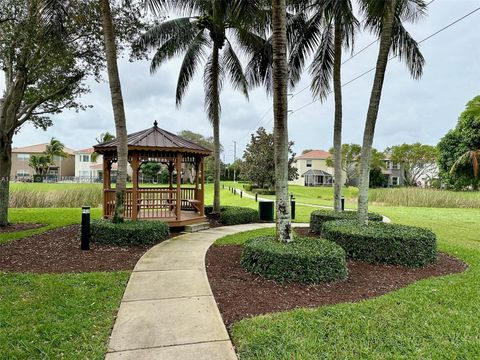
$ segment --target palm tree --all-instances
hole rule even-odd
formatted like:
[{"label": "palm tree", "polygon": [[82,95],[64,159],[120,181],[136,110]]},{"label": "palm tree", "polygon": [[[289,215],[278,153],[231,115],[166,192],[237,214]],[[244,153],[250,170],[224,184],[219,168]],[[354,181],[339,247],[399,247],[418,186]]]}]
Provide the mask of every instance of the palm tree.
[{"label": "palm tree", "polygon": [[38,175],[43,175],[48,174],[48,170],[50,165],[51,160],[50,159],[47,155],[42,154],[40,155],[32,155],[30,156],[28,165],[35,170],[35,174]]},{"label": "palm tree", "polygon": [[451,175],[452,174],[456,172],[459,166],[468,163],[470,163],[472,167],[473,174],[475,179],[478,179],[480,171],[480,149],[476,150],[471,150],[467,151],[464,153],[455,161],[450,170]]},{"label": "palm tree", "polygon": [[312,76],[311,88],[313,95],[323,101],[330,92],[332,77],[335,106],[333,143],[334,147],[334,211],[341,211],[341,192],[344,181],[342,171],[342,90],[341,81],[342,47],[348,48],[352,45],[355,31],[358,26],[358,22],[353,13],[351,0],[312,0],[303,5],[313,10],[313,14],[307,21],[298,38],[295,42],[289,58],[290,82],[292,87],[299,81],[306,59],[314,51],[310,72]]},{"label": "palm tree", "polygon": [[239,90],[248,98],[247,82],[239,59],[231,42],[230,35],[239,38],[244,34],[250,34],[252,18],[258,11],[256,2],[246,2],[242,0],[147,0],[149,7],[157,14],[165,10],[171,10],[180,13],[187,13],[188,16],[168,20],[154,26],[141,37],[141,45],[156,50],[151,63],[151,73],[156,72],[163,63],[175,56],[184,54],[179,74],[176,91],[176,106],[180,107],[188,86],[199,67],[204,63],[204,72],[203,76],[206,112],[213,128],[214,148],[213,153],[215,161],[214,166],[214,201],[213,212],[220,212],[220,183],[221,165],[220,154],[221,149],[220,140],[220,117],[221,111],[220,94],[225,77],[228,77],[234,88]]},{"label": "palm tree", "polygon": [[[99,137],[96,138],[97,143],[100,144],[111,141],[115,139],[115,136],[109,132],[107,131],[108,132],[101,133]],[[91,162],[96,162],[98,157],[98,153],[94,152],[91,155]]]},{"label": "palm tree", "polygon": [[111,97],[113,111],[116,131],[116,137],[118,140],[117,152],[118,164],[117,172],[116,193],[115,208],[112,220],[114,223],[123,222],[124,214],[124,203],[127,177],[128,155],[126,120],[124,106],[123,98],[117,63],[117,52],[112,18],[109,0],[100,0],[100,5],[107,64],[107,68]]},{"label": "palm tree", "polygon": [[405,62],[413,78],[417,79],[421,77],[424,63],[424,59],[420,51],[417,43],[403,26],[403,21],[415,21],[425,14],[426,5],[424,0],[360,0],[361,9],[366,18],[365,26],[378,36],[380,41],[375,73],[365,125],[359,172],[358,220],[361,225],[368,225],[368,197],[370,164],[372,145],[379,107],[389,54],[391,52]]},{"label": "palm tree", "polygon": [[286,243],[293,241],[290,216],[290,210],[288,192],[288,122],[287,118],[288,106],[287,96],[288,86],[287,43],[287,25],[286,4],[286,0],[272,0],[272,58],[273,56],[272,71],[273,106],[274,118],[274,138],[275,160],[275,179],[276,201],[276,234],[279,241]]},{"label": "palm tree", "polygon": [[60,159],[69,157],[68,156],[68,155],[64,150],[65,147],[63,143],[59,140],[53,137],[52,137],[49,144],[47,144],[44,154],[49,160],[49,162],[48,167],[46,172],[47,174],[50,172],[50,168],[54,163],[56,157],[59,157]]}]

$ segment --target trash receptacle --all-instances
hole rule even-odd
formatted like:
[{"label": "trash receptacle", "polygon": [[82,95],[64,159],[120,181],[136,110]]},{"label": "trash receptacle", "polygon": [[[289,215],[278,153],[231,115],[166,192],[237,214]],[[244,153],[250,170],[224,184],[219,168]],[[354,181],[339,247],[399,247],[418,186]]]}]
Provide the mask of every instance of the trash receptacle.
[{"label": "trash receptacle", "polygon": [[272,201],[260,201],[259,204],[259,213],[260,221],[274,222],[274,202]]}]

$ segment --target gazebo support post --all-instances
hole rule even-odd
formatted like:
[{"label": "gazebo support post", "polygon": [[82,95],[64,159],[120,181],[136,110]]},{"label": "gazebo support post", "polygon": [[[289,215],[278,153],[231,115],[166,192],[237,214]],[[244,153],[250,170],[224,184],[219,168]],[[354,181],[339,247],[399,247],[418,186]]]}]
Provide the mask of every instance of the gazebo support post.
[{"label": "gazebo support post", "polygon": [[181,201],[182,203],[181,194],[181,171],[182,153],[177,153],[176,162],[177,181],[176,196],[176,217],[177,221],[181,221]]},{"label": "gazebo support post", "polygon": [[111,187],[111,168],[112,164],[111,159],[104,156],[103,159],[103,217],[105,218],[109,216],[108,211],[108,197],[106,194],[106,190],[109,190]]},{"label": "gazebo support post", "polygon": [[167,167],[169,174],[169,184],[168,201],[169,211],[173,211],[173,186],[173,173],[175,166],[174,167],[174,162],[170,160],[167,165]]},{"label": "gazebo support post", "polygon": [[195,200],[199,201],[199,179],[200,161],[201,161],[198,157],[197,159],[196,157],[194,166],[195,172]]},{"label": "gazebo support post", "polygon": [[200,199],[199,199],[201,203],[200,206],[200,216],[204,216],[205,213],[204,208],[205,204],[204,199],[204,185],[205,187],[204,178],[204,166],[205,166],[204,162],[204,158],[202,157],[200,160],[200,164],[199,168],[201,169],[201,184]]},{"label": "gazebo support post", "polygon": [[133,184],[132,189],[131,206],[132,212],[132,220],[137,220],[138,218],[138,211],[139,207],[138,205],[139,201],[138,196],[138,183],[139,167],[139,163],[138,154],[133,154],[132,157],[131,161],[132,173],[132,182]]}]

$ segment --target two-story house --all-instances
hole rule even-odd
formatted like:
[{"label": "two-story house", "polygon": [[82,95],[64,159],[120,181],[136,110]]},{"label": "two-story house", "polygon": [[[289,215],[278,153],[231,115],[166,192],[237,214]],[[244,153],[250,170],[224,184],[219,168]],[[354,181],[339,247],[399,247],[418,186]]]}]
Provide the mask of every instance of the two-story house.
[{"label": "two-story house", "polygon": [[[18,180],[29,179],[35,174],[35,170],[29,166],[30,157],[33,155],[42,155],[45,151],[48,144],[44,143],[30,146],[13,148],[12,151],[12,159],[11,178]],[[68,148],[64,148],[64,151],[69,155],[65,158],[59,157],[54,157],[53,162],[48,173],[51,175],[56,175],[60,177],[67,177],[74,176],[75,170],[75,159],[74,150]]]},{"label": "two-story house", "polygon": [[293,185],[308,186],[332,186],[334,182],[333,172],[333,168],[327,166],[326,161],[331,155],[329,152],[322,150],[312,150],[301,155],[295,158],[294,166],[298,169],[298,178],[288,183]]},{"label": "two-story house", "polygon": [[389,187],[403,186],[405,184],[404,171],[402,164],[392,162],[388,156],[384,160],[384,167],[382,168],[382,172],[386,179],[386,185]]},{"label": "two-story house", "polygon": [[[75,152],[75,177],[77,181],[84,182],[96,182],[100,181],[103,177],[103,157],[99,154],[95,154],[93,148],[88,148],[76,151]],[[116,178],[117,164],[116,162],[112,164],[111,176],[113,182]],[[132,170],[129,165],[127,168],[127,173],[130,177],[132,174]]]}]

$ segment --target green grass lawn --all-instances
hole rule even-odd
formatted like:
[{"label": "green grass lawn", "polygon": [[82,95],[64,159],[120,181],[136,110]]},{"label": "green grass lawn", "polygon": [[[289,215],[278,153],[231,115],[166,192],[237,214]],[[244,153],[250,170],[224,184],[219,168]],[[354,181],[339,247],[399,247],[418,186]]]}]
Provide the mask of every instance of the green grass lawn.
[{"label": "green grass lawn", "polygon": [[[456,255],[469,264],[469,268],[465,273],[420,281],[405,288],[377,298],[357,303],[347,303],[313,309],[303,309],[246,319],[234,324],[233,338],[242,359],[348,359],[474,359],[480,357],[480,323],[477,316],[480,311],[480,238],[478,230],[479,209],[382,208],[371,209],[385,214],[395,222],[431,228],[438,236],[440,250]],[[222,241],[231,243],[236,240],[230,238]],[[246,235],[242,233],[240,242],[245,240]]]},{"label": "green grass lawn", "polygon": [[[478,233],[479,209],[438,209],[376,206],[369,209],[389,216],[394,222],[428,227],[438,235],[440,250],[456,255],[469,264],[470,268],[463,274],[424,280],[384,296],[354,304],[342,304],[307,310],[303,309],[247,319],[235,324],[232,335],[242,359],[358,359],[478,359],[480,352],[480,323],[477,318],[480,308],[480,237]],[[0,358],[41,359],[65,358],[72,359],[103,359],[116,311],[130,272],[58,274],[43,275],[33,274],[0,273],[0,354]],[[0,244],[57,227],[80,222],[80,209],[50,209],[10,209],[11,222],[35,222],[47,224],[44,228],[17,233],[0,235]],[[326,204],[329,188],[310,188],[294,187],[294,192],[298,202]],[[222,193],[222,204],[257,208],[258,204],[252,199],[241,198],[225,189]],[[251,234],[242,233],[236,236],[223,238],[217,244],[243,243]],[[297,206],[297,221],[308,221],[312,207]],[[209,183],[206,187],[206,203],[213,203],[213,186]],[[101,209],[92,209],[92,217],[100,217]],[[273,229],[261,229],[254,234],[268,234]],[[59,184],[42,184],[51,189]]]},{"label": "green grass lawn", "polygon": [[106,352],[108,339],[123,292],[129,277],[129,272],[112,272],[108,273],[59,274],[34,274],[0,273],[0,301],[1,305],[0,316],[0,359],[103,359]]},{"label": "green grass lawn", "polygon": [[[47,225],[41,228],[17,232],[0,234],[0,244],[1,244],[28,236],[41,233],[55,228],[75,224],[79,224],[81,221],[81,209],[61,208],[14,208],[9,210],[9,221],[12,223],[37,223],[44,224]],[[93,219],[101,217],[101,209],[96,208],[91,210],[91,216]]]}]

